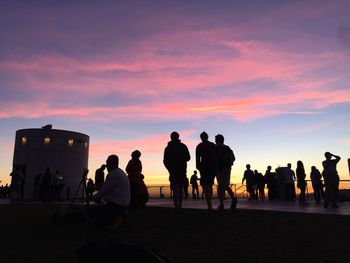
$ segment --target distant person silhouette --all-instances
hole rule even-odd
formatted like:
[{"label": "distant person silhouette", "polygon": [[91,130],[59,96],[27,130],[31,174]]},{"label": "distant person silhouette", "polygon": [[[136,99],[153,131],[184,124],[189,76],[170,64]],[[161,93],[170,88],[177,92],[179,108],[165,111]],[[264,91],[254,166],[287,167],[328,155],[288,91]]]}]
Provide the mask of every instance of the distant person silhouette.
[{"label": "distant person silhouette", "polygon": [[51,168],[47,166],[42,179],[40,188],[41,196],[43,202],[50,202],[51,200],[51,180],[53,179],[53,175],[50,169]]},{"label": "distant person silhouette", "polygon": [[198,180],[199,180],[197,175],[197,171],[194,171],[194,172],[190,179],[190,183],[192,187],[192,198],[194,199],[198,198],[199,200],[199,195]]},{"label": "distant person silhouette", "polygon": [[231,204],[230,209],[236,209],[237,200],[230,186],[231,168],[235,160],[235,156],[231,148],[224,144],[224,136],[220,134],[215,136],[215,140],[218,150],[218,167],[216,177],[217,175],[218,189],[218,194],[220,203],[218,209],[220,210],[224,209],[224,205],[225,191],[230,195],[231,199]]},{"label": "distant person silhouette", "polygon": [[312,184],[314,195],[315,201],[318,205],[321,201],[321,197],[324,197],[324,194],[322,180],[322,176],[319,170],[314,166],[312,166],[310,176]]},{"label": "distant person silhouette", "polygon": [[328,208],[329,203],[331,203],[332,208],[336,208],[340,207],[337,204],[339,192],[339,176],[337,170],[337,163],[342,159],[338,156],[330,153],[331,152],[326,152],[325,155],[326,161],[325,159],[322,163],[323,167],[323,172],[322,172],[325,182],[325,193],[324,208]]},{"label": "distant person silhouette", "polygon": [[104,182],[105,178],[104,169],[105,171],[106,165],[104,164],[102,164],[100,168],[98,168],[95,172],[95,187],[98,192],[101,188]]},{"label": "distant person silhouette", "polygon": [[147,202],[148,202],[149,198],[149,194],[148,189],[144,181],[144,176],[145,175],[141,174],[139,187],[138,188],[138,207],[142,207],[141,208],[145,207]]},{"label": "distant person silhouette", "polygon": [[24,176],[19,166],[15,165],[17,166],[14,166],[14,171],[10,174],[11,178],[10,191],[11,189],[11,201],[16,201],[21,200],[21,190]]},{"label": "distant person silhouette", "polygon": [[249,196],[248,200],[251,200],[256,199],[255,190],[256,185],[254,173],[250,168],[251,168],[250,164],[247,164],[246,167],[246,169],[243,176],[242,181],[242,185],[246,180],[246,189],[249,194]]},{"label": "distant person silhouette", "polygon": [[265,197],[264,188],[265,190],[265,179],[263,175],[256,170],[254,170],[255,180],[257,187],[257,195],[261,201],[264,201]]},{"label": "distant person silhouette", "polygon": [[264,175],[264,178],[267,186],[268,192],[268,198],[269,200],[273,200],[276,199],[277,189],[277,181],[276,174],[272,172],[271,171],[272,167],[271,166],[267,166],[267,169]]},{"label": "distant person silhouette", "polygon": [[[284,172],[285,186],[286,196],[286,200],[289,201],[294,201],[295,197],[294,193],[295,191],[294,181],[296,178],[295,173],[292,169],[291,163],[289,163],[288,162],[287,167]],[[282,196],[281,198],[283,198]]]},{"label": "distant person silhouette", "polygon": [[86,187],[85,191],[86,189],[86,199],[89,201],[91,201],[93,197],[93,194],[95,190],[95,185],[92,179],[90,177],[87,181]]},{"label": "distant person silhouette", "polygon": [[306,204],[306,193],[305,195],[306,187],[306,179],[305,181],[306,176],[304,167],[303,162],[299,160],[300,161],[297,161],[296,175],[297,179],[297,186],[300,190],[299,200],[299,204],[304,205]]},{"label": "distant person silhouette", "polygon": [[218,150],[216,145],[208,140],[209,136],[206,132],[202,132],[200,135],[202,142],[197,145],[196,150],[196,167],[199,171],[201,176],[201,184],[203,187],[208,208],[208,210],[212,210],[212,202],[213,188],[212,188],[217,171],[218,165]]},{"label": "distant person silhouette", "polygon": [[141,181],[142,165],[141,160],[140,162],[141,152],[138,150],[136,150],[132,152],[131,156],[132,158],[128,163],[126,167],[126,172],[127,172],[130,183],[130,195],[131,193],[130,200],[130,207],[137,208],[139,203],[138,198],[138,190],[140,186]]},{"label": "distant person silhouette", "polygon": [[173,198],[174,206],[176,210],[182,210],[183,190],[183,186],[185,182],[187,170],[187,163],[190,159],[190,154],[188,149],[186,145],[181,142],[179,138],[179,134],[175,131],[170,134],[171,141],[169,141],[164,151],[163,162],[164,166],[165,166],[169,173],[169,178],[171,187],[173,191]]}]

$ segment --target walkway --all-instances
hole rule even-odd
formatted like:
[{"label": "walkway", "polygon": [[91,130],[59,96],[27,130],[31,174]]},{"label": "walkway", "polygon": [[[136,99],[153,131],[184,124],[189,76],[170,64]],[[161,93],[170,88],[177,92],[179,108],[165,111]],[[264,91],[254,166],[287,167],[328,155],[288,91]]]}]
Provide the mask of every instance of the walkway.
[{"label": "walkway", "polygon": [[[315,204],[314,202],[310,202],[308,206],[300,206],[297,201],[295,202],[271,201],[260,202],[258,201],[249,201],[245,199],[238,199],[237,209],[252,209],[257,210],[276,211],[291,212],[304,213],[325,214],[350,215],[350,202],[344,202],[339,204],[340,207],[337,209],[331,208],[325,209],[322,204]],[[205,200],[183,200],[183,208],[200,209],[207,209]],[[151,199],[148,203],[149,206],[158,207],[173,207],[172,199]],[[213,207],[215,210],[219,203],[218,199],[213,199]],[[230,200],[225,200],[225,208],[229,210],[230,204]]]}]

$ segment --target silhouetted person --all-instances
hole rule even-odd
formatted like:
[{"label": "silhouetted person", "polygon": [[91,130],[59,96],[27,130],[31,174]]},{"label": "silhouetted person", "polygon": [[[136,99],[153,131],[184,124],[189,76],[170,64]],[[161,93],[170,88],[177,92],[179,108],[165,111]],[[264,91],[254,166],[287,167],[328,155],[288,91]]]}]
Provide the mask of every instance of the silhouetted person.
[{"label": "silhouetted person", "polygon": [[50,202],[51,200],[51,181],[53,176],[51,171],[49,167],[47,167],[45,171],[41,182],[40,189],[41,194],[41,198],[43,202]]},{"label": "silhouetted person", "polygon": [[[333,208],[338,208],[337,201],[338,201],[339,187],[339,176],[336,167],[341,158],[340,157],[330,153],[331,152],[326,152],[325,155],[326,161],[325,159],[322,163],[323,167],[323,172],[322,172],[325,182],[326,191],[325,195],[324,206],[327,209],[330,202]],[[331,158],[334,157],[334,159]]]},{"label": "silhouetted person", "polygon": [[310,176],[312,184],[314,195],[315,201],[318,205],[321,201],[321,196],[324,197],[323,187],[322,180],[322,176],[319,170],[314,166],[312,166]]},{"label": "silhouetted person", "polygon": [[10,186],[9,188],[8,184],[5,185],[3,191],[4,189],[4,198],[9,198],[10,196]]},{"label": "silhouetted person", "polygon": [[56,196],[60,202],[61,201],[62,201],[60,194],[61,190],[61,180],[62,178],[59,173],[59,171],[57,168],[55,176],[54,174],[51,181],[51,191],[53,199]]},{"label": "silhouetted person", "polygon": [[224,136],[220,134],[215,136],[215,141],[217,146],[218,152],[218,167],[216,177],[217,175],[218,189],[218,194],[220,203],[218,209],[223,210],[224,206],[225,190],[230,195],[231,199],[231,209],[236,209],[237,197],[236,199],[230,185],[231,168],[235,160],[235,156],[233,152],[230,147],[224,144]]},{"label": "silhouetted person", "polygon": [[299,200],[299,204],[303,205],[306,204],[306,193],[305,195],[306,187],[306,179],[305,181],[306,176],[304,166],[301,160],[297,161],[296,175],[297,179],[297,186],[300,190]]},{"label": "silhouetted person", "polygon": [[164,166],[165,166],[169,173],[169,178],[171,187],[173,191],[173,199],[174,205],[176,210],[181,210],[182,206],[183,194],[183,186],[185,182],[187,170],[187,163],[190,159],[190,154],[188,149],[186,145],[182,143],[179,139],[179,134],[175,131],[170,134],[171,141],[169,141],[167,146],[164,151],[163,162]]},{"label": "silhouetted person", "polygon": [[17,200],[15,201],[21,200],[21,190],[24,176],[19,166],[15,166],[14,169],[14,171],[10,174],[11,178],[10,190],[11,192],[11,200]]},{"label": "silhouetted person", "polygon": [[106,200],[106,204],[98,205],[94,207],[89,210],[89,217],[91,221],[97,225],[101,225],[110,226],[114,228],[118,227],[125,217],[130,201],[130,187],[129,180],[127,176],[123,170],[119,168],[119,159],[117,155],[110,155],[106,161],[106,165],[108,173],[106,177],[105,181],[100,190],[94,195],[93,199],[96,203],[100,203],[102,199]]},{"label": "silhouetted person", "polygon": [[200,135],[202,142],[197,145],[196,150],[196,168],[200,171],[201,179],[201,184],[203,187],[208,208],[208,210],[212,210],[212,202],[213,188],[212,188],[217,171],[218,163],[218,153],[217,146],[212,142],[208,141],[208,135],[206,132],[202,132]]},{"label": "silhouetted person", "polygon": [[194,171],[194,172],[190,179],[190,183],[192,187],[192,198],[194,199],[199,198],[199,194],[198,181],[199,180],[197,176],[197,171]]},{"label": "silhouetted person", "polygon": [[130,206],[134,208],[137,208],[139,203],[138,198],[138,189],[141,182],[142,163],[141,163],[140,159],[141,155],[141,151],[136,150],[132,152],[131,156],[132,158],[128,163],[126,167],[126,172],[128,175],[129,180],[130,184],[130,195],[131,193],[130,200]]},{"label": "silhouetted person", "polygon": [[246,180],[246,189],[249,194],[249,196],[248,200],[256,199],[255,190],[256,185],[254,173],[250,168],[251,168],[250,164],[247,164],[246,167],[246,169],[243,176],[242,181],[242,185]]},{"label": "silhouetted person", "polygon": [[98,168],[95,172],[95,187],[98,192],[101,188],[104,182],[105,176],[104,171],[106,167],[105,163],[104,165],[103,163],[100,168]]},{"label": "silhouetted person", "polygon": [[275,199],[276,197],[277,190],[276,183],[277,179],[276,181],[275,173],[271,172],[272,167],[270,166],[268,166],[266,171],[264,175],[264,177],[268,190],[268,199],[271,200]]},{"label": "silhouetted person", "polygon": [[144,206],[145,208],[147,201],[148,203],[149,198],[149,194],[148,189],[144,181],[144,176],[145,175],[141,174],[141,179],[138,190],[138,206],[143,208]]},{"label": "silhouetted person", "polygon": [[261,201],[264,201],[265,197],[264,188],[265,190],[265,179],[263,175],[256,170],[254,170],[255,180],[257,188],[257,194]]},{"label": "silhouetted person", "polygon": [[[286,196],[286,200],[290,201],[294,201],[295,196],[294,193],[295,192],[294,181],[296,178],[295,173],[291,168],[291,163],[289,163],[288,162],[287,167],[284,171],[284,177]],[[282,196],[281,198],[283,198]]]},{"label": "silhouetted person", "polygon": [[95,185],[92,179],[90,177],[87,181],[86,188],[86,198],[89,202],[90,201],[93,199],[93,195],[95,190]]}]

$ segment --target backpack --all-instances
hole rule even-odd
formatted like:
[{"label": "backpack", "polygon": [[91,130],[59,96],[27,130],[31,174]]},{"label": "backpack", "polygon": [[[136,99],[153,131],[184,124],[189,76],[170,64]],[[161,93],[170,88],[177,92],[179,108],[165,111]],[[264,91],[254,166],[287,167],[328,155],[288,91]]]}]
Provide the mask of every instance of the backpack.
[{"label": "backpack", "polygon": [[235,160],[235,156],[231,148],[230,147],[225,145],[226,147],[224,149],[224,162],[226,166],[232,166]]}]

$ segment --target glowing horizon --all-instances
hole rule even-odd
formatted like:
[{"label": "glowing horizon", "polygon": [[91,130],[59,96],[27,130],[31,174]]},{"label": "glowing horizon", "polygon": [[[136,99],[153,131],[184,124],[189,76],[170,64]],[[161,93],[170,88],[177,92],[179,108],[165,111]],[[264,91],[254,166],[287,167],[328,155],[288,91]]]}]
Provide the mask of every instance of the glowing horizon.
[{"label": "glowing horizon", "polygon": [[308,178],[311,164],[321,169],[324,151],[329,151],[342,157],[338,170],[344,180],[349,174],[347,165],[350,145],[350,77],[348,73],[350,66],[350,3],[344,0],[326,1],[253,1],[248,4],[243,1],[188,1],[184,2],[104,1],[97,3],[93,1],[54,1],[44,3],[4,2],[0,4],[0,31],[2,36],[0,59],[0,141],[2,148],[0,155],[0,181],[8,182],[11,169],[15,131],[24,128],[37,128],[51,122],[55,128],[87,133],[91,139],[89,165],[90,177],[110,153],[120,155],[121,168],[125,168],[133,150],[140,149],[147,184],[165,183],[169,177],[162,163],[162,154],[172,131],[177,130],[182,140],[191,150],[191,160],[188,165],[188,176],[194,169],[194,151],[202,131],[208,131],[211,141],[218,132],[225,136],[225,143],[231,146],[237,158],[233,171],[233,182],[240,182],[246,162],[263,173],[267,165],[284,166],[290,161],[295,168],[297,159],[304,161]]}]

